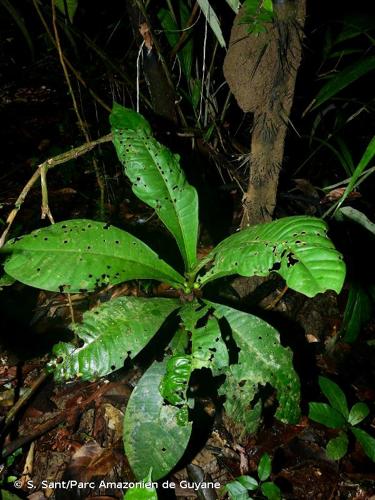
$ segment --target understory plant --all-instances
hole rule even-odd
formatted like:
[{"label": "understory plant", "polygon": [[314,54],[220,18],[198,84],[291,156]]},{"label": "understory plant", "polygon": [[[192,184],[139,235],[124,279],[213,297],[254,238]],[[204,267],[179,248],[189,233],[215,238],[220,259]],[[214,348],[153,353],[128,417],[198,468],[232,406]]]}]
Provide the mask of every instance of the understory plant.
[{"label": "understory plant", "polygon": [[330,404],[318,402],[313,402],[309,403],[309,418],[328,427],[339,431],[337,436],[329,440],[326,449],[327,456],[333,460],[339,460],[347,454],[349,442],[348,431],[350,431],[362,447],[364,452],[371,460],[375,462],[375,439],[362,429],[357,427],[369,414],[369,408],[364,402],[356,402],[349,411],[346,395],[339,386],[328,378],[320,376],[319,379],[319,386]]},{"label": "understory plant", "polygon": [[126,454],[137,479],[147,477],[151,468],[153,481],[163,477],[177,464],[188,445],[192,429],[191,417],[194,401],[189,390],[189,380],[195,370],[207,369],[224,380],[218,392],[225,397],[224,406],[228,416],[247,433],[255,431],[262,412],[261,388],[272,387],[276,395],[275,417],[283,422],[297,423],[299,419],[300,382],[293,367],[291,350],[281,345],[278,332],[268,323],[253,315],[203,298],[205,285],[219,278],[232,275],[263,276],[276,272],[283,277],[289,287],[310,297],[329,289],[339,292],[343,284],[345,267],[342,257],[328,237],[326,223],[314,217],[294,216],[247,228],[226,238],[201,260],[197,260],[198,220],[198,198],[196,190],[187,181],[179,163],[179,157],[154,139],[149,123],[140,114],[115,104],[110,118],[115,148],[136,196],[153,209],[174,238],[183,261],[184,273],[173,268],[142,241],[125,231],[103,222],[77,219],[57,223],[9,241],[2,250],[8,254],[4,265],[6,274],[33,287],[64,293],[93,291],[105,285],[115,285],[128,280],[158,280],[177,290],[180,298],[150,298],[127,296],[115,298],[85,313],[81,323],[71,325],[77,341],[57,343],[48,367],[58,382],[75,379],[91,380],[105,376],[122,367],[126,359],[133,359],[145,348],[171,315],[178,319],[178,326],[165,350],[164,360],[153,362],[143,375],[133,392],[126,408],[123,436]]},{"label": "understory plant", "polygon": [[254,478],[254,477],[246,475],[240,476],[225,485],[225,489],[228,493],[230,500],[252,500],[252,498],[248,492],[250,491],[256,494],[260,491],[264,497],[270,500],[281,500],[281,492],[278,486],[273,482],[268,480],[271,474],[272,466],[271,459],[268,453],[264,453],[261,458],[258,465],[257,470],[259,481]]}]

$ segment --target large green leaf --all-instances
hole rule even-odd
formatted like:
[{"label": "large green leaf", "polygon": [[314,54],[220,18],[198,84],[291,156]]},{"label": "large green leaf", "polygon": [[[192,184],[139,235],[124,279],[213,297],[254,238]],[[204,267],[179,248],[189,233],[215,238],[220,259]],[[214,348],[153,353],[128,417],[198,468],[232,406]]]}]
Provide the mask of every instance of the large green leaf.
[{"label": "large green leaf", "polygon": [[175,286],[184,282],[184,278],[161,259],[144,243],[127,232],[105,223],[81,219],[77,219],[55,224],[43,229],[39,229],[25,236],[9,241],[2,250],[11,253],[5,264],[5,273],[26,284],[46,290],[65,292],[91,291],[102,285],[114,284],[133,279],[154,279],[167,282]]},{"label": "large green leaf", "polygon": [[56,380],[70,379],[77,377],[88,380],[97,377],[104,376],[113,371],[122,367],[127,357],[133,358],[144,348],[159,329],[168,315],[179,306],[179,300],[159,298],[148,299],[136,297],[120,297],[102,304],[84,314],[82,323],[73,325],[72,329],[84,344],[78,347],[70,343],[59,343],[55,346],[53,351],[57,359],[51,364]]},{"label": "large green leaf", "polygon": [[297,216],[289,217],[264,224],[250,227],[232,235],[224,240],[200,263],[200,267],[205,264],[210,264],[210,269],[198,280],[202,285],[214,279],[233,274],[238,274],[244,276],[267,276],[271,271],[276,271],[285,279],[288,286],[310,297],[330,289],[340,292],[345,276],[345,265],[342,259],[342,255],[334,248],[333,244],[327,236],[327,227],[324,221],[313,217]]},{"label": "large green leaf", "polygon": [[198,201],[196,189],[188,184],[179,164],[179,156],[173,153],[167,148],[156,141],[151,135],[151,130],[146,120],[136,112],[115,103],[110,118],[113,135],[113,140],[119,159],[123,163],[126,174],[132,182],[132,188],[135,195],[154,209],[162,221],[175,238],[185,263],[186,269],[191,269],[196,261],[196,251],[198,231]]},{"label": "large green leaf", "polygon": [[154,362],[145,373],[134,390],[127,405],[124,423],[124,442],[126,455],[137,479],[145,477],[152,466],[152,480],[159,479],[166,475],[177,463],[183,455],[189,441],[191,433],[191,422],[183,426],[177,422],[176,416],[179,410],[171,405],[165,405],[159,390],[160,383],[165,373],[166,364]]},{"label": "large green leaf", "polygon": [[283,422],[297,423],[300,415],[299,403],[300,393],[300,383],[292,363],[292,354],[289,348],[281,346],[278,332],[269,324],[257,317],[225,306],[204,301],[215,309],[214,314],[219,318],[225,317],[231,328],[233,337],[239,349],[238,363],[230,366],[226,371],[226,381],[220,389],[221,394],[226,395],[225,409],[231,418],[243,426],[245,432],[254,431],[254,423],[251,415],[254,404],[254,399],[260,387],[269,384],[277,390],[278,407],[276,411],[276,417]]}]

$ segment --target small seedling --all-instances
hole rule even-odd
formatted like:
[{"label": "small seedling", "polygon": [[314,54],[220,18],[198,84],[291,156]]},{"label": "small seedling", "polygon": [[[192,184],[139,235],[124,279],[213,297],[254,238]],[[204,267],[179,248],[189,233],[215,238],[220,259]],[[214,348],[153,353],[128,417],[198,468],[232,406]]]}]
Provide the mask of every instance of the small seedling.
[{"label": "small seedling", "polygon": [[259,462],[257,470],[259,481],[251,476],[246,475],[237,477],[234,481],[227,483],[224,488],[231,500],[245,500],[252,499],[248,492],[251,491],[257,494],[261,492],[264,497],[270,500],[277,500],[281,499],[281,492],[278,486],[271,481],[267,481],[270,476],[272,468],[271,459],[267,453],[264,453]]},{"label": "small seedling", "polygon": [[375,439],[365,431],[356,427],[361,422],[368,416],[369,412],[368,406],[362,402],[355,403],[349,412],[346,396],[338,385],[332,381],[324,377],[319,377],[319,384],[322,391],[328,400],[330,404],[325,403],[313,402],[309,403],[309,418],[330,428],[339,429],[339,433],[337,437],[330,439],[327,444],[326,451],[328,457],[333,460],[339,460],[347,454],[349,441],[348,436],[348,431],[352,432],[356,439],[360,444],[368,457],[375,462]]}]

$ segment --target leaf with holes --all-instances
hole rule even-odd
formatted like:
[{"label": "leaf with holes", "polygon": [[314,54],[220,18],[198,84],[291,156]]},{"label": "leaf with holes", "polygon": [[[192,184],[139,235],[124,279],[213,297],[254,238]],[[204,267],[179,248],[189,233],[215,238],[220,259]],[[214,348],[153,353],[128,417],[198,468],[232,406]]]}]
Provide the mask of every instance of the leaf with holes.
[{"label": "leaf with holes", "polygon": [[154,209],[161,220],[174,237],[184,259],[186,270],[190,270],[196,262],[196,251],[198,231],[198,199],[196,189],[188,184],[179,164],[179,156],[174,154],[167,148],[156,141],[151,135],[151,130],[146,120],[136,112],[115,103],[110,118],[112,128],[113,140],[118,156],[124,167],[126,174],[132,182],[132,188],[135,195]]},{"label": "leaf with holes", "polygon": [[278,272],[285,280],[289,287],[310,297],[330,289],[339,292],[342,288],[345,276],[345,266],[341,254],[334,248],[333,244],[327,236],[327,227],[324,221],[313,217],[297,216],[285,218],[268,223],[250,227],[232,235],[224,240],[199,264],[200,269],[204,264],[211,265],[210,269],[197,280],[203,285],[210,281],[227,275],[238,274],[242,276],[265,276],[274,271]]},{"label": "leaf with holes", "polygon": [[134,358],[148,343],[160,328],[165,320],[180,304],[178,300],[161,298],[119,297],[103,304],[84,314],[82,323],[72,325],[72,329],[82,342],[82,346],[78,347],[71,343],[58,343],[53,350],[56,360],[50,364],[50,369],[54,371],[55,380],[71,379],[77,377],[87,380],[106,375],[112,371],[123,367],[126,358]]},{"label": "leaf with holes", "polygon": [[185,327],[191,334],[192,370],[197,369],[206,368],[211,369],[214,376],[220,375],[223,369],[229,365],[229,357],[226,345],[222,338],[220,327],[216,317],[208,317],[206,322],[202,327],[197,327],[197,322],[209,313],[209,307],[204,307],[196,301],[183,306],[179,312]]},{"label": "leaf with holes", "polygon": [[127,405],[124,423],[124,442],[126,455],[133,471],[138,480],[146,476],[152,466],[152,480],[157,480],[165,476],[175,466],[182,456],[190,439],[191,431],[191,423],[184,425],[179,425],[176,417],[179,410],[175,407],[165,404],[159,390],[159,386],[166,370],[166,362],[160,363],[155,362],[144,374],[134,390]]},{"label": "leaf with holes", "polygon": [[[300,415],[299,403],[300,397],[300,383],[292,363],[292,354],[290,349],[281,346],[278,332],[269,324],[257,317],[219,304],[206,301],[204,302],[214,308],[214,314],[218,319],[225,318],[232,331],[233,338],[240,350],[238,356],[238,363],[230,365],[226,372],[226,380],[220,389],[220,393],[226,396],[225,409],[230,418],[243,427],[244,432],[254,432],[254,423],[251,415],[253,410],[254,400],[260,389],[268,384],[276,389],[278,405],[275,415],[281,422],[297,423]],[[254,409],[259,412],[259,407]]]},{"label": "leaf with holes", "polygon": [[91,291],[103,285],[114,285],[130,279],[153,279],[163,281],[178,287],[184,282],[184,278],[166,263],[153,251],[141,241],[125,231],[104,223],[81,219],[61,222],[9,241],[2,250],[10,253],[4,268],[7,274],[26,284],[46,290],[73,293],[83,291]]}]

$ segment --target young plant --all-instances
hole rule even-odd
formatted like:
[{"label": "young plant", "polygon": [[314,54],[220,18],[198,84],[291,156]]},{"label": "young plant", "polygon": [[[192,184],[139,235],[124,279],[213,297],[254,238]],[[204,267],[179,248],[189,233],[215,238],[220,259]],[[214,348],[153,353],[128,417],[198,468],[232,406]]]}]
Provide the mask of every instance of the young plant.
[{"label": "young plant", "polygon": [[[9,253],[4,268],[8,275],[26,284],[47,290],[71,293],[95,290],[99,287],[134,279],[159,280],[178,290],[181,299],[163,298],[119,297],[103,304],[84,314],[82,323],[71,326],[80,342],[58,343],[53,350],[54,356],[48,367],[58,382],[78,378],[89,380],[104,376],[122,367],[127,358],[134,359],[147,345],[172,313],[180,318],[180,324],[168,347],[163,362],[154,362],[146,371],[131,395],[124,418],[124,443],[127,456],[137,479],[147,477],[151,467],[153,481],[163,477],[173,468],[183,454],[189,442],[192,425],[188,418],[192,404],[188,393],[189,380],[193,371],[207,367],[214,376],[225,375],[225,380],[219,391],[227,398],[224,405],[227,413],[246,433],[255,431],[261,415],[262,399],[257,397],[260,388],[269,385],[275,389],[278,403],[275,416],[283,422],[297,423],[299,416],[299,379],[293,368],[291,351],[281,345],[278,332],[270,325],[256,316],[204,299],[202,288],[215,279],[236,274],[243,276],[266,276],[273,272],[280,273],[289,287],[311,297],[330,288],[339,293],[344,280],[345,266],[341,256],[327,236],[327,225],[317,218],[301,216],[291,217],[248,228],[225,239],[202,260],[197,261],[198,217],[198,199],[196,191],[187,181],[179,165],[179,157],[153,139],[149,123],[139,114],[115,104],[110,118],[115,148],[137,197],[153,208],[176,242],[184,263],[184,275],[174,269],[143,242],[127,232],[102,222],[78,219],[57,223],[8,242],[2,251]],[[238,348],[231,361],[228,350],[234,341]]]},{"label": "young plant", "polygon": [[340,431],[337,437],[330,439],[327,445],[326,450],[327,456],[333,460],[339,460],[347,454],[349,441],[347,431],[350,430],[362,447],[368,457],[375,462],[375,439],[369,435],[366,431],[357,428],[356,425],[363,421],[369,415],[369,408],[365,403],[359,402],[354,404],[349,412],[346,396],[338,385],[332,381],[324,377],[319,377],[319,384],[322,391],[328,400],[330,404],[314,402],[309,403],[309,418],[330,428],[337,429]]},{"label": "young plant", "polygon": [[244,500],[253,499],[249,495],[249,491],[257,492],[260,490],[264,497],[270,500],[281,500],[281,492],[278,486],[271,481],[267,481],[270,476],[272,468],[271,459],[267,453],[264,453],[259,462],[257,470],[259,481],[251,476],[246,475],[237,477],[235,480],[228,483],[224,487],[228,494],[231,500]]}]

